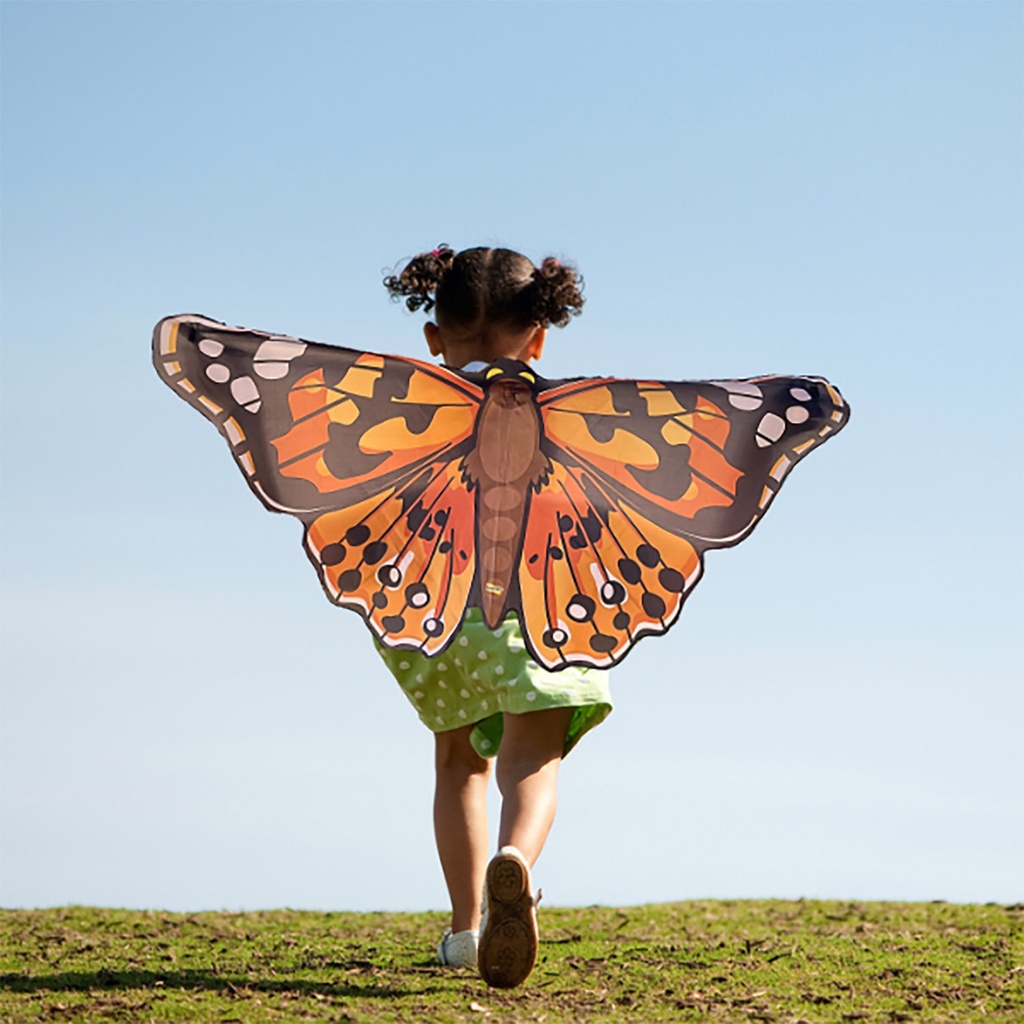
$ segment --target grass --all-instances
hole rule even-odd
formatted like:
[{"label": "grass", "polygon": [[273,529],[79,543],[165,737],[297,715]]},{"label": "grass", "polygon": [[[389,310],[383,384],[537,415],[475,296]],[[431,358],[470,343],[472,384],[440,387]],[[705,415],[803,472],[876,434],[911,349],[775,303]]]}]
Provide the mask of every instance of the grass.
[{"label": "grass", "polygon": [[778,901],[701,901],[625,908],[541,909],[542,944],[537,968],[524,987],[508,992],[489,991],[471,971],[441,970],[433,960],[433,947],[445,922],[441,914],[325,913],[291,911],[179,914],[77,907],[0,911],[0,1017],[4,1022],[195,1021],[235,1024],[298,1021],[375,1022],[407,1021],[536,1022],[664,1021],[735,1022],[989,1022],[1024,1022],[1024,906]]}]

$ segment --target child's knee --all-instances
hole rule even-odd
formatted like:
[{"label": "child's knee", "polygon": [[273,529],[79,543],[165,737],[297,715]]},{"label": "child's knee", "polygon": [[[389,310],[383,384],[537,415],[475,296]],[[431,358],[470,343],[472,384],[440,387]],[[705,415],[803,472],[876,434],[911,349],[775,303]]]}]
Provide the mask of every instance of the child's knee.
[{"label": "child's knee", "polygon": [[523,714],[505,714],[503,735],[498,758],[507,762],[532,763],[539,766],[562,756],[574,708],[554,708]]},{"label": "child's knee", "polygon": [[473,727],[459,729],[435,734],[435,766],[437,771],[468,776],[473,775],[487,775],[491,767],[490,760],[481,756],[473,747],[468,737]]}]

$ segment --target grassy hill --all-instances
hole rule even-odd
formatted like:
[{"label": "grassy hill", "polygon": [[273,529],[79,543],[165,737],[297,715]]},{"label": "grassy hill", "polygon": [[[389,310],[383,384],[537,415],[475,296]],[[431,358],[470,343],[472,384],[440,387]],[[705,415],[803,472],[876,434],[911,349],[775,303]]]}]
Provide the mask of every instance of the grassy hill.
[{"label": "grassy hill", "polygon": [[542,944],[537,968],[524,987],[508,992],[489,991],[471,971],[441,970],[432,952],[444,922],[442,914],[332,913],[290,911],[180,914],[76,907],[0,911],[0,1017],[4,1022],[195,1021],[235,1024],[299,1021],[372,1022],[410,1021],[533,1022],[544,1024],[612,1021],[777,1022],[783,1024],[846,1022],[1024,1022],[1024,906],[768,901],[697,901],[624,908],[541,908]]}]

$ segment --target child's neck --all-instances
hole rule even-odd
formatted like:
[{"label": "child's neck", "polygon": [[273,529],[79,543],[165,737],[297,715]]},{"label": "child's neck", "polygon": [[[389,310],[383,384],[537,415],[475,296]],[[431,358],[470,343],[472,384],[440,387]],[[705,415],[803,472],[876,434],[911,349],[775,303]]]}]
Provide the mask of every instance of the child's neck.
[{"label": "child's neck", "polygon": [[514,359],[529,362],[540,357],[546,332],[542,327],[531,328],[525,331],[513,331],[495,330],[488,332],[486,337],[479,336],[461,337],[429,323],[424,331],[431,351],[435,356],[441,356],[446,365],[458,368],[477,362],[489,363],[499,358]]}]

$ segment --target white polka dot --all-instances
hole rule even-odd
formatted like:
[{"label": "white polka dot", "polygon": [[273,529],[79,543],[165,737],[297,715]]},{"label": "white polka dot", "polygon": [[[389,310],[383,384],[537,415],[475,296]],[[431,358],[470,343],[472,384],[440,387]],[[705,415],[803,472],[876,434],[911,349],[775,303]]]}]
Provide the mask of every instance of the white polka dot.
[{"label": "white polka dot", "polygon": [[460,709],[458,713],[460,718],[464,719],[467,718],[467,714],[465,710],[464,709]]},{"label": "white polka dot", "polygon": [[806,389],[799,387],[790,388],[790,395],[795,399],[799,401],[809,401],[812,396]]},{"label": "white polka dot", "polygon": [[786,411],[786,418],[790,423],[797,424],[803,423],[808,420],[810,415],[808,410],[802,406],[791,406]]},{"label": "white polka dot", "polygon": [[421,683],[425,682],[422,674],[417,674],[415,678],[416,682]]},{"label": "white polka dot", "polygon": [[224,350],[224,345],[212,338],[205,338],[198,343],[199,350],[204,354],[212,358],[220,356]]},{"label": "white polka dot", "polygon": [[480,741],[480,747],[483,749],[489,749],[491,745],[491,741],[485,738]]},{"label": "white polka dot", "polygon": [[[471,678],[475,680],[479,680],[479,673],[475,671],[471,674]],[[479,692],[483,692],[481,689]]]},{"label": "white polka dot", "polygon": [[515,678],[511,678],[505,683],[509,687],[513,687],[516,685],[517,681]]},{"label": "white polka dot", "polygon": [[447,684],[442,680],[438,680],[438,685],[441,689],[445,689],[447,688]]},{"label": "white polka dot", "polygon": [[494,670],[496,675],[503,675],[505,670],[503,665],[498,664]]},{"label": "white polka dot", "polygon": [[465,699],[470,697],[469,690],[463,689],[460,692],[460,696]]},{"label": "white polka dot", "polygon": [[468,646],[469,640],[464,636],[459,638],[459,645],[463,647]]},{"label": "white polka dot", "polygon": [[399,665],[400,670],[405,671],[409,670],[411,664],[406,661],[402,661]]},{"label": "white polka dot", "polygon": [[503,633],[501,629],[498,629],[493,631],[493,636],[500,639],[502,637]]},{"label": "white polka dot", "polygon": [[536,700],[536,693],[531,691],[526,694],[526,699],[531,702]]},{"label": "white polka dot", "polygon": [[443,662],[439,662],[437,668],[438,666],[438,671],[442,672],[447,671],[448,666]]},{"label": "white polka dot", "polygon": [[210,365],[206,369],[206,373],[207,377],[216,383],[225,383],[230,377],[230,370],[224,365],[215,363]]},{"label": "white polka dot", "polygon": [[443,724],[444,720],[442,716],[437,714],[436,719],[436,720],[439,724]]},{"label": "white polka dot", "polygon": [[477,656],[480,661],[485,661],[488,659],[488,655],[484,650],[479,651]]},{"label": "white polka dot", "polygon": [[445,707],[445,703],[443,699],[438,698],[436,702],[436,703],[439,708],[443,708]]},{"label": "white polka dot", "polygon": [[461,659],[455,657],[454,662],[455,666],[460,667],[462,667],[462,663]]},{"label": "white polka dot", "polygon": [[488,702],[485,700],[481,702],[481,708],[485,710],[487,710],[489,706]]},{"label": "white polka dot", "polygon": [[413,696],[418,700],[423,699],[424,695],[423,691],[416,690]]}]

